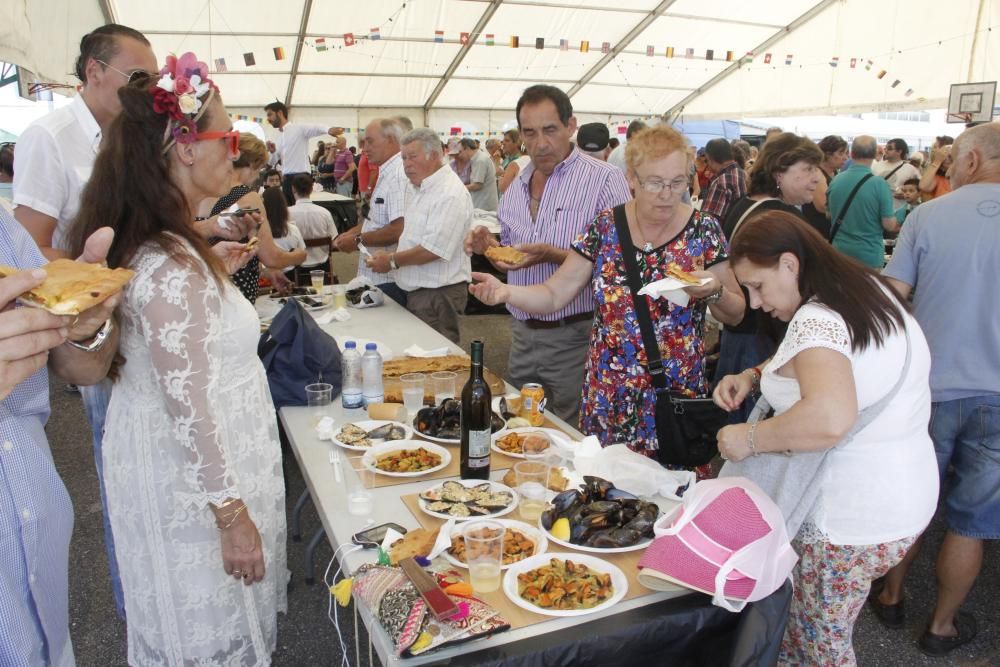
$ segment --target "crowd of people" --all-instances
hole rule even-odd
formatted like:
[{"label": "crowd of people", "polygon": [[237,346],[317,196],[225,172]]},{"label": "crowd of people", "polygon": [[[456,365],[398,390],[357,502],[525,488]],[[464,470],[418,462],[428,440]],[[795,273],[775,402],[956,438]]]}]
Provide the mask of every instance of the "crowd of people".
[{"label": "crowd of people", "polygon": [[[885,626],[902,628],[905,577],[940,499],[948,530],[937,561],[937,605],[917,644],[927,654],[942,656],[976,636],[975,620],[960,610],[981,568],[984,540],[1000,538],[1000,319],[987,294],[1000,265],[1000,124],[986,124],[935,141],[928,157],[911,155],[905,140],[828,136],[817,142],[773,127],[759,147],[718,137],[697,150],[670,125],[633,122],[618,145],[603,123],[578,124],[567,94],[544,83],[526,87],[514,110],[518,127],[488,141],[440,135],[401,116],[373,118],[364,130],[360,153],[348,147],[343,128],[294,123],[280,101],[265,106],[275,142],[234,131],[220,92],[195,54],[168,57],[161,67],[142,33],[111,23],[83,36],[76,68],[81,94],[28,128],[15,146],[0,145],[0,181],[14,209],[0,208],[0,261],[21,270],[0,280],[0,305],[7,305],[45,278],[37,269],[55,258],[77,258],[137,272],[125,289],[72,319],[20,307],[0,311],[0,458],[0,532],[8,562],[0,588],[0,664],[73,664],[67,593],[73,509],[47,449],[48,369],[82,388],[100,483],[107,555],[117,611],[127,621],[130,664],[267,665],[276,645],[277,614],[286,608],[285,494],[275,412],[257,353],[258,321],[253,305],[262,279],[283,290],[301,273],[330,267],[330,252],[358,253],[358,274],[456,344],[468,294],[489,305],[506,304],[512,328],[507,380],[544,385],[549,410],[607,445],[619,443],[654,459],[658,452],[655,373],[685,398],[712,396],[731,420],[717,435],[720,457],[734,462],[825,451],[823,477],[802,502],[794,596],[779,661],[789,664],[854,664],[851,630],[866,599]],[[693,278],[684,304],[633,293],[627,278],[633,264],[645,284],[681,271]],[[361,222],[345,230],[313,198],[318,188],[364,204]],[[712,318],[723,325],[714,374],[705,326]],[[479,256],[498,246],[513,246],[524,258],[516,264]],[[658,350],[647,350],[639,321],[648,310]],[[748,423],[750,407],[764,399],[774,412]],[[475,221],[483,214],[496,217],[499,235]],[[309,141],[325,138],[310,157]]]}]

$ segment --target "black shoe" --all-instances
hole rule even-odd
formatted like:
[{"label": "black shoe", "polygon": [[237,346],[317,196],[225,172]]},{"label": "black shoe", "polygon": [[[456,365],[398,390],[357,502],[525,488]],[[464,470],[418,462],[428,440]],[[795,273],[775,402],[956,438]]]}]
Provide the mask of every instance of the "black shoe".
[{"label": "black shoe", "polygon": [[917,643],[919,649],[926,655],[933,657],[944,657],[951,651],[973,640],[977,633],[977,625],[973,615],[960,611],[955,615],[954,624],[958,633],[957,636],[952,637],[936,635],[927,630],[922,634]]},{"label": "black shoe", "polygon": [[880,580],[873,581],[871,590],[868,596],[868,602],[872,611],[880,622],[886,627],[890,629],[902,629],[905,625],[904,605],[902,600],[895,604],[889,605],[880,602],[879,596],[884,587],[884,581]]},{"label": "black shoe", "polygon": [[78,386],[74,384],[66,384],[64,387],[64,392],[72,394],[81,394]]}]

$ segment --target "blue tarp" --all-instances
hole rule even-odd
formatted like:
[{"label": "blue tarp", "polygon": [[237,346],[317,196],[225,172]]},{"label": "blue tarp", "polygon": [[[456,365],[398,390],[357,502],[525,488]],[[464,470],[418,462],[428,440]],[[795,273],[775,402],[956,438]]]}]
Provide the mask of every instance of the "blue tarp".
[{"label": "blue tarp", "polygon": [[740,122],[725,120],[706,120],[702,121],[674,122],[673,127],[686,136],[692,145],[700,149],[710,140],[716,138],[723,138],[731,140],[740,138]]}]

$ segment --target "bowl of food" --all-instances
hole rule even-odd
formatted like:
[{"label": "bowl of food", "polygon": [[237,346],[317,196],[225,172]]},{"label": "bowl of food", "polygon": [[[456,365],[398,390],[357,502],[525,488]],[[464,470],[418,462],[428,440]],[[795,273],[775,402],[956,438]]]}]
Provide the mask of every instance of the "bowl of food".
[{"label": "bowl of food", "polygon": [[498,517],[510,512],[517,506],[517,494],[507,485],[495,482],[476,480],[447,480],[442,483],[429,488],[419,494],[419,505],[421,510],[427,514],[438,518],[447,519],[454,518],[460,521],[469,519]]},{"label": "bowl of food", "polygon": [[[504,534],[501,570],[505,569],[518,562],[544,552],[547,547],[547,540],[543,532],[521,521],[499,519],[494,521],[504,526]],[[465,553],[466,546],[463,537],[461,525],[456,525],[451,532],[451,545],[442,553],[448,561],[458,567],[467,568]],[[490,530],[485,527],[481,530]]]},{"label": "bowl of food", "polygon": [[504,592],[514,604],[529,611],[550,616],[580,616],[594,613],[612,606],[624,598],[628,590],[628,582],[623,570],[602,559],[585,554],[559,553],[541,553],[515,563],[508,567],[502,583]]},{"label": "bowl of food", "polygon": [[438,471],[447,466],[451,460],[451,453],[443,447],[430,443],[412,440],[398,440],[375,445],[366,451],[362,459],[362,464],[377,474],[395,477],[415,477]]}]

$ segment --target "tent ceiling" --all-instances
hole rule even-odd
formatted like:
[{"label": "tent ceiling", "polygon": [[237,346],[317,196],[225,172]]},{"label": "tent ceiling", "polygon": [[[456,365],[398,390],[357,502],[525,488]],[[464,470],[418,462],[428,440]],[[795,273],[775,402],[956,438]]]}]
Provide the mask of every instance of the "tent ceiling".
[{"label": "tent ceiling", "polygon": [[[840,112],[942,106],[952,82],[996,80],[1000,69],[1000,49],[990,48],[991,26],[1000,27],[1000,0],[956,0],[943,7],[938,0],[751,0],[423,0],[286,0],[278,4],[237,0],[172,0],[168,4],[143,0],[95,0],[109,17],[147,33],[158,56],[192,50],[209,63],[224,57],[228,72],[213,74],[230,107],[258,107],[275,98],[300,107],[384,107],[510,110],[525,85],[549,82],[569,92],[577,112],[641,116],[674,113],[707,118]],[[21,52],[31,64],[32,44],[46,45],[33,24]],[[68,80],[65,69],[40,66],[39,71],[56,80]],[[43,0],[14,0],[15,5],[39,7]],[[325,37],[328,50],[317,51],[315,39]],[[245,66],[244,53],[254,53],[256,65]],[[354,33],[357,43],[346,47],[344,33]],[[512,34],[520,37],[520,49],[509,48]],[[461,32],[472,33],[469,45],[459,43]],[[380,40],[368,39],[372,27],[380,28]],[[739,62],[748,51],[756,53],[752,63]],[[444,30],[444,43],[435,43],[435,30]],[[281,46],[286,56],[278,61],[273,48]],[[486,34],[494,34],[495,46],[486,46]],[[580,52],[581,40],[589,41],[589,52]],[[543,38],[545,49],[535,49],[536,38]],[[610,53],[602,54],[602,42],[610,43]],[[560,39],[568,40],[568,50],[560,50]]]}]

